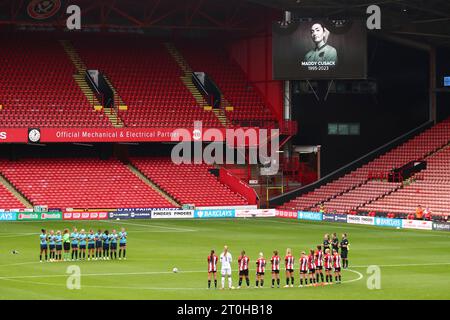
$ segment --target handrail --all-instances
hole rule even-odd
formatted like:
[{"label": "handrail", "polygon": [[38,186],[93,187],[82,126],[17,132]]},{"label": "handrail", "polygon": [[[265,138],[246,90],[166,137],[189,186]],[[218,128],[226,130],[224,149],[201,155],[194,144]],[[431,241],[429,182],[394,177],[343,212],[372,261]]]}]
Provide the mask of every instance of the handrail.
[{"label": "handrail", "polygon": [[85,79],[89,82],[91,89],[95,91],[96,94],[101,94],[99,90],[98,89],[98,88],[93,81],[88,72],[88,70],[85,70]]},{"label": "handrail", "polygon": [[405,142],[420,132],[431,127],[435,123],[432,121],[427,121],[421,125],[394,139],[357,159],[350,163],[334,171],[324,177],[313,183],[291,191],[279,196],[277,196],[269,200],[269,205],[272,206],[280,205],[290,200],[315,189],[331,181],[343,176],[352,170],[365,164],[391,149],[395,146]]}]

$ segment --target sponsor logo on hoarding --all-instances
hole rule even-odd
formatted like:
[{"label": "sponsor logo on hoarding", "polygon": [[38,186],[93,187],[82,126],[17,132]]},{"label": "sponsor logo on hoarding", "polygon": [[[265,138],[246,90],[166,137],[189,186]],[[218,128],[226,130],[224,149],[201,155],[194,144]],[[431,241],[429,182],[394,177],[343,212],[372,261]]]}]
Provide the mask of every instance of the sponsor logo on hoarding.
[{"label": "sponsor logo on hoarding", "polygon": [[324,221],[339,222],[346,223],[347,221],[347,217],[346,215],[330,214],[324,213],[323,215],[323,219]]},{"label": "sponsor logo on hoarding", "polygon": [[285,210],[276,210],[276,216],[282,218],[297,219],[298,217],[298,213],[297,211]]},{"label": "sponsor logo on hoarding", "polygon": [[195,210],[194,213],[194,217],[197,218],[234,218],[235,216],[235,209],[213,209],[209,210]]},{"label": "sponsor logo on hoarding", "polygon": [[20,213],[18,216],[18,220],[38,220],[40,219],[40,215],[37,213]]},{"label": "sponsor logo on hoarding", "polygon": [[428,230],[432,230],[433,226],[432,222],[430,221],[411,220],[407,220],[406,219],[402,220],[402,227],[406,229],[413,229]]},{"label": "sponsor logo on hoarding", "polygon": [[275,217],[276,215],[276,210],[274,209],[253,209],[249,210],[236,210],[234,215],[238,218],[243,217]]},{"label": "sponsor logo on hoarding", "polygon": [[375,218],[374,222],[376,226],[394,227],[398,227],[401,228],[402,226],[402,220],[400,219],[394,219],[379,217],[375,217]]},{"label": "sponsor logo on hoarding", "polygon": [[0,221],[12,221],[17,220],[17,213],[15,212],[0,212]]},{"label": "sponsor logo on hoarding", "polygon": [[47,213],[42,213],[41,215],[41,219],[44,220],[60,220],[62,219],[62,215],[61,212],[49,212]]},{"label": "sponsor logo on hoarding", "polygon": [[64,212],[63,215],[63,219],[66,220],[97,220],[101,219],[101,220],[109,218],[108,217],[108,213],[106,212]]},{"label": "sponsor logo on hoarding", "polygon": [[301,220],[322,221],[323,219],[323,214],[319,212],[307,212],[299,211],[298,214],[298,219]]},{"label": "sponsor logo on hoarding", "polygon": [[374,217],[360,216],[347,215],[347,223],[354,224],[373,225],[374,225]]},{"label": "sponsor logo on hoarding", "polygon": [[442,231],[450,231],[450,223],[440,223],[434,222],[433,225],[433,230]]},{"label": "sponsor logo on hoarding", "polygon": [[5,132],[0,132],[0,140],[6,140],[7,138],[7,133]]}]

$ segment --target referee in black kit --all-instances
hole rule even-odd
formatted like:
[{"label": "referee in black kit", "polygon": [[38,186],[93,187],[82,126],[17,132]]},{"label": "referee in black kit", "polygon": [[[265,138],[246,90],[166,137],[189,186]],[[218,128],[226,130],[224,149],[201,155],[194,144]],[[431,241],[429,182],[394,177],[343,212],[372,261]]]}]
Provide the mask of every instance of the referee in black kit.
[{"label": "referee in black kit", "polygon": [[348,266],[348,250],[349,242],[347,238],[347,234],[345,232],[342,236],[342,239],[340,243],[341,252],[342,264],[344,269],[346,269]]},{"label": "referee in black kit", "polygon": [[332,248],[334,251],[335,249],[338,254],[339,252],[339,240],[336,233],[333,233],[332,237],[331,246],[332,244]]}]

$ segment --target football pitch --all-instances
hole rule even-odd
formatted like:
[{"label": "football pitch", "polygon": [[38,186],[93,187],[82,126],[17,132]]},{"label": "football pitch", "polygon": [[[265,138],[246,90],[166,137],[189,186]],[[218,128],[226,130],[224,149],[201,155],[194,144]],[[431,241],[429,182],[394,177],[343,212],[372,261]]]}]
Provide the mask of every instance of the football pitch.
[{"label": "football pitch", "polygon": [[[172,299],[176,300],[205,299],[264,299],[268,300],[281,299],[450,299],[450,234],[445,232],[396,229],[322,222],[306,222],[273,218],[254,219],[174,220],[132,220],[33,222],[0,222],[0,299]],[[127,260],[62,262],[52,263],[39,262],[39,233],[41,228],[59,230],[75,227],[79,229],[118,229],[125,227],[128,233]],[[322,242],[323,234],[337,232],[340,240],[342,233],[347,233],[350,242],[349,268],[342,273],[343,283],[329,286],[297,288],[299,281],[298,260],[300,251],[311,249]],[[232,290],[207,289],[207,257],[213,248],[218,256],[226,244],[233,256],[233,285],[237,287],[237,259],[241,250],[245,250],[250,259],[250,273],[251,287]],[[268,262],[274,249],[278,249],[283,260],[287,247],[292,248],[296,260],[294,288],[271,288],[270,261],[267,267],[264,289],[255,289],[255,263],[259,252],[263,252]],[[67,286],[69,275],[66,268],[74,265],[79,266],[81,272],[80,289],[69,290]],[[368,273],[368,267],[374,265],[380,268],[381,289],[369,289],[372,273]],[[282,286],[286,283],[283,269],[280,273]],[[172,273],[174,267],[178,268],[178,273]],[[11,254],[12,250],[17,250],[19,254]],[[217,280],[220,287],[220,274]]]}]

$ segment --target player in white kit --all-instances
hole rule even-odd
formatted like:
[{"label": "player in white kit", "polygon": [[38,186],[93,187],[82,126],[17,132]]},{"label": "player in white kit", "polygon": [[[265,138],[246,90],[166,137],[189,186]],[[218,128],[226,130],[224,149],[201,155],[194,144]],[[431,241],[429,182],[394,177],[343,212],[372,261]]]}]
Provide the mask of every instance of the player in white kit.
[{"label": "player in white kit", "polygon": [[224,289],[225,283],[225,278],[227,275],[228,279],[228,285],[229,289],[232,289],[231,268],[232,256],[228,251],[228,247],[224,245],[224,252],[220,254],[221,269],[221,273],[222,277],[221,282],[221,289]]}]

